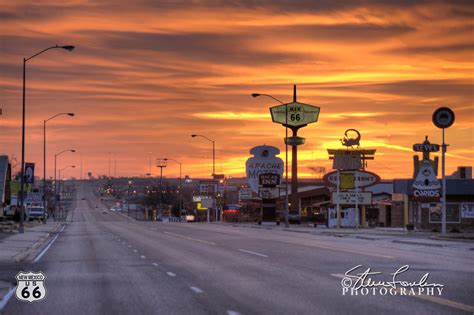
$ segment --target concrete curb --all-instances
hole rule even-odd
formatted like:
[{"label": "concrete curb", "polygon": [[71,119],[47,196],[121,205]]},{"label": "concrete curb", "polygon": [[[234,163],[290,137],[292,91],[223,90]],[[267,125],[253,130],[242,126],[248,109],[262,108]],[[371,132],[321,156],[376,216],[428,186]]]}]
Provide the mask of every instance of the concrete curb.
[{"label": "concrete curb", "polygon": [[438,244],[425,243],[419,242],[408,241],[398,240],[394,240],[391,242],[396,243],[406,244],[413,245],[418,245],[434,247],[444,247],[444,245]]}]

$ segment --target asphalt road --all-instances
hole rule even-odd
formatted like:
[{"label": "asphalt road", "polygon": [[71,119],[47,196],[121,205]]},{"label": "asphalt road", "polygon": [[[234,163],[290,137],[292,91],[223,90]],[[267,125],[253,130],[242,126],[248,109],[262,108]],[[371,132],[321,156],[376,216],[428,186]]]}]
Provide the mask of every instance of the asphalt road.
[{"label": "asphalt road", "polygon": [[[74,211],[73,220],[39,261],[23,268],[46,273],[47,298],[37,303],[20,302],[13,297],[4,309],[4,314],[399,314],[468,314],[473,312],[474,286],[472,282],[474,273],[472,244],[454,243],[452,247],[432,247],[357,239],[349,239],[262,229],[256,229],[212,224],[137,222],[117,213],[103,213],[103,205],[96,208],[97,200],[89,186],[78,186],[77,207]],[[411,269],[399,277],[412,282],[419,280],[423,274],[430,272],[429,280],[444,285],[442,296],[425,297],[381,295],[351,296],[342,294],[341,279],[346,271],[358,264],[384,274],[379,279],[390,280],[390,274],[407,263]]]}]

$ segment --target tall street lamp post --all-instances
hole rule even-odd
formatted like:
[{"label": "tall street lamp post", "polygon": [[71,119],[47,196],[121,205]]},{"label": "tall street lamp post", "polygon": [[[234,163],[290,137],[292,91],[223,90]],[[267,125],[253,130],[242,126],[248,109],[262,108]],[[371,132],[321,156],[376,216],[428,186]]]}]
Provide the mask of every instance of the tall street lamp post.
[{"label": "tall street lamp post", "polygon": [[75,46],[69,45],[62,46],[56,45],[47,48],[35,54],[28,58],[23,58],[23,79],[22,116],[22,129],[21,162],[20,192],[19,196],[20,204],[20,218],[19,233],[24,233],[24,223],[23,225],[24,217],[23,201],[24,193],[24,174],[25,160],[24,162],[25,154],[25,134],[26,98],[26,62],[31,59],[51,49],[62,48],[71,51],[75,48]]},{"label": "tall street lamp post", "polygon": [[[192,134],[191,137],[201,137],[211,142],[212,142],[213,154],[213,167],[212,178],[216,177],[215,176],[215,141],[210,139],[207,137],[202,135]],[[208,207],[207,212],[207,223],[210,223],[210,211]],[[216,197],[215,199],[217,199]]]},{"label": "tall street lamp post", "polygon": [[[59,113],[45,120],[44,121],[44,134],[43,153],[43,201],[43,205],[46,212],[47,207],[46,204],[46,123],[51,120],[59,116],[63,115],[67,115],[71,117],[72,117],[76,114],[72,113]],[[42,221],[46,224],[46,219]]]},{"label": "tall street lamp post", "polygon": [[285,227],[288,228],[289,226],[289,210],[288,206],[289,202],[288,195],[288,143],[286,139],[288,139],[288,103],[284,103],[280,100],[276,98],[271,95],[267,94],[255,93],[251,93],[252,97],[254,97],[265,96],[271,98],[276,101],[283,105],[285,105],[285,117],[286,115],[285,121],[286,119],[285,128]]},{"label": "tall street lamp post", "polygon": [[179,180],[179,190],[180,200],[179,205],[180,207],[179,212],[179,216],[181,216],[181,212],[183,207],[182,188],[182,163],[174,159],[166,158],[163,160],[169,160],[179,164],[179,173],[180,171]]},{"label": "tall street lamp post", "polygon": [[214,177],[215,173],[215,141],[208,138],[208,137],[201,135],[194,134],[190,136],[193,137],[201,137],[211,142],[212,143],[213,153],[213,168],[212,177]]},{"label": "tall street lamp post", "polygon": [[56,178],[57,170],[57,157],[62,154],[66,152],[70,152],[75,153],[75,150],[71,149],[66,149],[68,150],[64,150],[56,154],[55,153],[54,172],[54,188],[55,186],[54,193],[54,214],[55,212],[54,218],[56,218],[57,199],[58,198],[57,191],[58,193],[57,186],[57,176]]},{"label": "tall street lamp post", "polygon": [[[59,197],[61,194],[61,171],[62,171],[68,168],[75,168],[75,165],[69,165],[59,170],[59,191],[58,189]],[[61,205],[59,202],[59,206],[60,212],[59,210],[60,216],[60,221],[65,221],[65,213],[66,212],[62,213],[61,209]],[[63,213],[64,215],[62,215]]]}]

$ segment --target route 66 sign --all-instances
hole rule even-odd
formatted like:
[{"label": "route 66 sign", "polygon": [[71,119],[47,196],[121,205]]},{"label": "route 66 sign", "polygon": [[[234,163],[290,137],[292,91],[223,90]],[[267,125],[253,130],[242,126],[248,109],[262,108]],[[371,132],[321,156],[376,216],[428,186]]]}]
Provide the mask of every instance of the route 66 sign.
[{"label": "route 66 sign", "polygon": [[35,302],[40,301],[44,299],[46,295],[46,289],[44,283],[46,277],[43,272],[24,272],[20,271],[16,276],[17,281],[17,285],[15,293],[18,300],[28,302]]}]

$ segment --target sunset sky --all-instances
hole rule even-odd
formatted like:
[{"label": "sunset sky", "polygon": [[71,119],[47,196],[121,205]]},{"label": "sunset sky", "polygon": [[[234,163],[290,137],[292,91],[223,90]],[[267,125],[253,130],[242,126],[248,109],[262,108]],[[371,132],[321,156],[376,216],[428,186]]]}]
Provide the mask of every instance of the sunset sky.
[{"label": "sunset sky", "polygon": [[[447,174],[451,173],[459,166],[472,166],[474,159],[474,106],[473,101],[474,3],[470,1],[296,1],[286,0],[258,1],[118,1],[56,0],[47,1],[0,0],[0,109],[0,154],[16,155],[20,162],[21,138],[22,60],[50,46],[70,44],[77,46],[73,52],[55,48],[27,62],[27,128],[26,161],[37,163],[36,174],[42,176],[43,120],[59,112],[74,112],[76,117],[58,117],[48,123],[48,176],[53,176],[54,154],[65,149],[75,149],[78,153],[61,155],[60,168],[74,163],[77,169],[65,171],[65,176],[80,176],[80,154],[83,161],[83,172],[92,172],[95,176],[108,173],[108,152],[116,159],[118,176],[144,175],[149,170],[149,156],[173,158],[183,163],[183,173],[195,177],[209,176],[212,170],[212,144],[201,138],[191,138],[190,134],[202,134],[216,141],[216,172],[234,176],[244,176],[246,159],[252,146],[265,144],[279,147],[284,160],[284,127],[271,122],[269,107],[279,104],[269,98],[251,98],[253,92],[266,93],[286,102],[292,101],[293,84],[297,84],[298,101],[321,107],[319,121],[300,130],[299,135],[306,138],[306,144],[299,147],[299,176],[312,176],[309,166],[323,166],[331,170],[326,148],[342,148],[339,140],[347,128],[357,128],[362,134],[361,147],[377,149],[376,159],[369,162],[368,170],[378,173],[383,179],[411,177],[413,170],[412,145],[423,141],[426,134],[433,143],[441,143],[441,131],[430,122],[433,111],[440,106],[450,106],[456,112],[456,123],[445,132],[448,147]],[[164,171],[165,176],[179,176],[179,166],[171,163]],[[153,174],[159,174],[159,169],[153,166]]]}]

